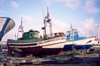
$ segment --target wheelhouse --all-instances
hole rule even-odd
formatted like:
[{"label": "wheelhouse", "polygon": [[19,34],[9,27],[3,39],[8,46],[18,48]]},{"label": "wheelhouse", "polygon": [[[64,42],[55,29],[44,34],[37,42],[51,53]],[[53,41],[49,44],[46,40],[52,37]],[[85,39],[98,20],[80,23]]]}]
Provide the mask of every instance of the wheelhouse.
[{"label": "wheelhouse", "polygon": [[38,39],[39,37],[39,31],[35,30],[34,31],[32,30],[28,31],[30,32],[25,32],[22,37],[23,38],[19,38],[19,40],[27,40],[34,39]]}]

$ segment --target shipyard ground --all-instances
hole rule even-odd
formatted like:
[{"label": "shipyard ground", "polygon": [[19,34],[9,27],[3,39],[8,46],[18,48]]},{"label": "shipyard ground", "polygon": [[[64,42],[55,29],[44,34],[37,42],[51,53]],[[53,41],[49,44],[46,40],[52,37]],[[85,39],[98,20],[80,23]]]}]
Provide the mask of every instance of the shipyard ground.
[{"label": "shipyard ground", "polygon": [[58,62],[53,63],[51,62],[40,64],[32,65],[34,64],[28,64],[16,65],[17,66],[99,66],[99,59],[98,54],[89,54],[84,57],[83,55],[78,56],[77,54],[74,59],[71,60],[66,62],[64,61],[57,63]]},{"label": "shipyard ground", "polygon": [[[98,62],[100,61],[99,54],[86,54],[85,56],[82,54],[78,55],[74,55],[76,56],[72,59],[68,61],[64,61],[54,62],[42,62],[42,64],[40,63],[35,64],[28,62],[30,63],[21,63],[18,65],[11,65],[14,66],[99,66],[100,63]],[[11,66],[9,64],[5,66]],[[15,61],[16,61],[16,60],[15,59]]]},{"label": "shipyard ground", "polygon": [[[27,58],[10,57],[6,57],[9,59],[13,59],[11,60],[16,62],[14,65],[11,61],[10,64],[12,65],[9,65],[8,61],[5,66],[100,66],[100,51],[99,50],[95,52],[93,51],[94,52],[90,52],[85,55],[84,56],[84,52],[80,53],[76,52],[74,58],[73,55],[69,55],[67,56],[61,55],[61,58],[60,56],[56,58],[55,57],[51,57],[46,59],[47,58],[43,59],[45,61],[41,61],[43,60],[40,58],[38,59],[29,57]],[[23,63],[22,63],[20,59],[29,60],[27,62]],[[0,56],[0,58],[3,58],[3,56]],[[1,66],[2,66],[2,63],[0,63]],[[32,60],[33,58],[33,62]],[[59,60],[60,59],[62,60]],[[50,61],[47,61],[48,60]]]}]

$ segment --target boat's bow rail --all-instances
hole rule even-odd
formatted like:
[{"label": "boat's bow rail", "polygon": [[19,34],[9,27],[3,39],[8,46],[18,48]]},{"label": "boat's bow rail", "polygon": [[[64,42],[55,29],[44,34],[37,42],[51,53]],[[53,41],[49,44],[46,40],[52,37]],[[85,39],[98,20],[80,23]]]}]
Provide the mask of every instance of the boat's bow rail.
[{"label": "boat's bow rail", "polygon": [[39,39],[35,39],[25,40],[16,40],[8,39],[7,44],[10,43],[26,43],[37,42],[38,40]]},{"label": "boat's bow rail", "polygon": [[36,39],[24,40],[17,40],[9,39],[8,38],[7,43],[26,43],[37,42],[41,41],[52,40],[52,39],[55,40],[56,39],[57,40],[62,38],[63,37],[68,38],[65,36],[60,36],[62,37],[56,36],[58,37],[48,38],[47,39],[41,38]]},{"label": "boat's bow rail", "polygon": [[44,40],[45,39],[39,38],[41,39],[37,39],[25,40],[16,40],[8,39],[7,44],[14,43],[30,43],[37,42],[35,43],[39,42],[39,43],[43,42],[47,42],[60,40],[65,40],[66,42],[66,36],[61,36],[63,37],[57,37]]}]

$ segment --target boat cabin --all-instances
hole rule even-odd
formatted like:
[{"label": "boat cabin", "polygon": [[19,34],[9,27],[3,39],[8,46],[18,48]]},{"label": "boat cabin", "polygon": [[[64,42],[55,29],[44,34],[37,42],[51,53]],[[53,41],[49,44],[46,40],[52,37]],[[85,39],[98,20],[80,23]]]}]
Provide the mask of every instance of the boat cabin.
[{"label": "boat cabin", "polygon": [[86,37],[79,37],[78,32],[76,29],[73,29],[73,31],[69,31],[66,33],[68,33],[67,37],[67,41],[73,41],[71,40],[75,41],[79,40],[86,39]]},{"label": "boat cabin", "polygon": [[20,40],[27,40],[34,39],[38,39],[39,37],[39,31],[33,30],[35,31],[31,30],[28,32],[23,33],[23,34],[22,38],[17,39]]}]

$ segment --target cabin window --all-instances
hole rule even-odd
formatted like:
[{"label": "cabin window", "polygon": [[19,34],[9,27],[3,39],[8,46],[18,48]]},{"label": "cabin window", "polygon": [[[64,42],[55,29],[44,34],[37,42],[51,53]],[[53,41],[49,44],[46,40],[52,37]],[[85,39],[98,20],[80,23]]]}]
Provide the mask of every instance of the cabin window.
[{"label": "cabin window", "polygon": [[76,32],[74,32],[74,35],[76,35]]},{"label": "cabin window", "polygon": [[30,38],[34,37],[33,36],[33,32],[30,32]]},{"label": "cabin window", "polygon": [[39,33],[38,32],[34,32],[34,37],[39,37]]},{"label": "cabin window", "polygon": [[73,36],[73,32],[71,32],[71,36]]},{"label": "cabin window", "polygon": [[27,34],[24,35],[27,36]]}]

